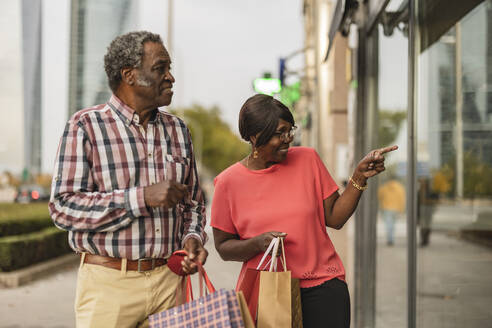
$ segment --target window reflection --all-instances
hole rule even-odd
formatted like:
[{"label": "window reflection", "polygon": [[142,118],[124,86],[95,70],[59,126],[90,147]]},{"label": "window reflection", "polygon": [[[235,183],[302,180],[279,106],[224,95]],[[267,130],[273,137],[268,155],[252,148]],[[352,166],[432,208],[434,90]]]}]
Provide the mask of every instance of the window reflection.
[{"label": "window reflection", "polygon": [[[406,205],[407,135],[407,90],[408,40],[401,30],[395,29],[391,35],[385,35],[380,25],[379,36],[379,61],[377,131],[378,135],[377,148],[396,144],[400,147],[397,151],[387,155],[385,161],[386,171],[378,177],[378,201],[376,291],[376,327],[407,327],[407,258]],[[396,10],[400,5],[402,1],[391,1],[388,10]]]},{"label": "window reflection", "polygon": [[[423,12],[422,44],[424,49],[418,59],[419,69],[417,119],[417,159],[423,168],[420,173],[417,168],[417,215],[419,233],[418,270],[418,306],[417,321],[419,327],[490,327],[492,296],[492,264],[490,260],[492,251],[492,91],[489,87],[492,83],[492,20],[491,1],[485,1],[478,5],[468,6],[467,10],[448,14],[455,17],[452,25],[448,19],[440,24],[440,15],[433,16],[437,21],[426,20],[430,12]],[[436,7],[444,5],[445,1],[435,1]],[[429,6],[423,5],[422,11],[429,10]]]}]

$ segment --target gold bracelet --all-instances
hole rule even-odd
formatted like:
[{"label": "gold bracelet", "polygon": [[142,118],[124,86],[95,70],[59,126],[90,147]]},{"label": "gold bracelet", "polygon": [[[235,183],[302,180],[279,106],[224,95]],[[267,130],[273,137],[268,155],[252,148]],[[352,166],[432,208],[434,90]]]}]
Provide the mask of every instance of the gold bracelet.
[{"label": "gold bracelet", "polygon": [[357,190],[362,191],[366,190],[368,187],[367,183],[365,186],[361,186],[355,182],[352,178],[352,176],[350,176],[349,180],[352,184]]}]

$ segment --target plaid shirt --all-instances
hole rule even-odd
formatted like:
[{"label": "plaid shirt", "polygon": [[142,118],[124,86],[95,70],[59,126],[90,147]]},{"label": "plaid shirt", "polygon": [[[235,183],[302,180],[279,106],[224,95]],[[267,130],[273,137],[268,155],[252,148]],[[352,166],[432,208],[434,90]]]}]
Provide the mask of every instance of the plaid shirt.
[{"label": "plaid shirt", "polygon": [[[136,112],[113,95],[107,103],[75,112],[67,124],[59,146],[54,171],[49,209],[56,226],[69,232],[69,244],[75,251],[121,258],[136,259],[146,257],[168,257],[174,250],[179,249],[187,238],[194,237],[205,243],[207,237],[204,230],[206,220],[203,194],[199,185],[191,138],[185,123],[178,118],[164,111],[157,111],[155,118],[149,122],[145,131]],[[144,201],[144,187],[164,180],[172,180],[188,185],[191,198],[173,208],[147,208]]]}]

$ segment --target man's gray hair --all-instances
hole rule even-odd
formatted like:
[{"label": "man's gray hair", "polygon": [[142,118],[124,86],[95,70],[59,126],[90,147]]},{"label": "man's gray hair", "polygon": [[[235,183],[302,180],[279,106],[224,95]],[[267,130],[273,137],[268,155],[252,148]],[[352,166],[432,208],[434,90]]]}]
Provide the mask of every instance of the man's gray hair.
[{"label": "man's gray hair", "polygon": [[145,42],[157,42],[163,44],[160,35],[145,31],[135,31],[116,37],[111,43],[107,49],[107,53],[104,57],[104,66],[108,79],[109,85],[112,91],[115,92],[119,86],[122,79],[120,70],[126,67],[137,68],[141,67],[144,51],[143,46]]}]

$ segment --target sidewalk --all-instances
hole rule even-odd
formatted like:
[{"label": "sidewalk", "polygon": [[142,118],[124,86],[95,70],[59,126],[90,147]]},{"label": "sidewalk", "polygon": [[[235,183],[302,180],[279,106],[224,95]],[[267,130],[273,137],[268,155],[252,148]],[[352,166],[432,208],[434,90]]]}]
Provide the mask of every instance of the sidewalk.
[{"label": "sidewalk", "polygon": [[[490,310],[492,303],[492,249],[459,239],[457,235],[441,231],[431,233],[430,244],[425,247],[419,247],[417,251],[417,327],[458,327],[477,328],[492,327],[492,314]],[[407,327],[407,254],[405,221],[397,222],[395,246],[386,246],[382,224],[378,224],[378,238],[376,284],[376,327],[381,328]]]},{"label": "sidewalk", "polygon": [[[418,249],[418,325],[422,327],[461,327],[474,328],[491,327],[492,315],[490,308],[492,300],[492,253],[490,249],[470,243],[444,233],[433,232],[429,247]],[[74,327],[74,313],[73,308],[76,280],[77,265],[71,265],[57,273],[19,288],[9,289],[0,289],[0,328],[49,328]],[[377,252],[376,295],[376,327],[381,328],[406,327],[407,313],[407,254],[404,224],[400,223],[397,227],[396,244],[392,247],[386,247],[382,233],[380,235]],[[206,246],[210,253],[205,266],[216,288],[234,289],[241,263],[222,261],[215,250],[210,227],[206,228],[211,238]]]}]

